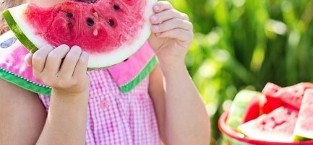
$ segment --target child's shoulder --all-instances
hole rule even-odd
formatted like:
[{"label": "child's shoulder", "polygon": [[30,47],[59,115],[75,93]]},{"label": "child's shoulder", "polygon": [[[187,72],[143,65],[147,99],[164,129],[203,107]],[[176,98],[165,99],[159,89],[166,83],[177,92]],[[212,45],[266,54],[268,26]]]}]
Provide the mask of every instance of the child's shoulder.
[{"label": "child's shoulder", "polygon": [[24,58],[28,52],[23,46],[16,38],[12,32],[10,31],[7,32],[0,36],[0,78],[6,81],[14,84],[20,87],[33,92],[44,94],[50,94],[50,88],[46,86],[45,86],[33,76],[32,69],[24,62]]}]

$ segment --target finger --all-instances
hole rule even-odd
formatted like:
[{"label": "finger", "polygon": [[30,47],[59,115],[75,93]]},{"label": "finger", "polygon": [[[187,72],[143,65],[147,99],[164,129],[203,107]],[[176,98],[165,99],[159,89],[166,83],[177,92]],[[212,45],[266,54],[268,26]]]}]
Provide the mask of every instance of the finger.
[{"label": "finger", "polygon": [[82,52],[79,59],[77,63],[74,71],[73,78],[81,79],[82,78],[86,75],[87,71],[88,60],[89,58],[88,54],[86,52]]},{"label": "finger", "polygon": [[152,15],[154,16],[151,16],[150,20],[152,24],[159,24],[165,21],[175,18],[179,18],[185,20],[189,20],[189,19],[188,15],[185,14],[178,11],[174,9],[170,9],[165,11]]},{"label": "finger", "polygon": [[192,29],[193,25],[192,26],[191,22],[184,20],[176,18],[169,20],[157,25],[152,25],[152,27],[151,28],[153,33],[159,33],[167,31],[174,29],[183,29],[188,31],[192,31],[193,27]]},{"label": "finger", "polygon": [[32,63],[34,76],[39,77],[40,73],[44,70],[46,61],[47,58],[49,53],[53,50],[53,47],[48,45],[47,45],[43,47],[42,47],[38,50],[32,55]]},{"label": "finger", "polygon": [[72,77],[73,75],[74,70],[81,55],[82,51],[82,49],[81,48],[77,46],[73,46],[69,51],[66,56],[64,60],[60,70],[59,73],[61,76],[59,77],[65,78]]},{"label": "finger", "polygon": [[162,38],[170,38],[179,40],[184,42],[185,41],[191,41],[193,36],[193,33],[189,31],[187,31],[183,29],[174,29],[172,30],[160,33],[157,34],[157,37]]},{"label": "finger", "polygon": [[153,7],[153,11],[156,13],[157,13],[170,9],[174,8],[173,7],[170,2],[166,1],[160,1],[156,3]]},{"label": "finger", "polygon": [[63,58],[65,57],[69,50],[69,46],[65,45],[62,45],[56,48],[48,54],[47,61],[46,60],[46,65],[43,72],[46,75],[50,75],[49,77],[54,77],[52,75],[56,75],[58,72],[62,63]]},{"label": "finger", "polygon": [[24,63],[25,61],[27,65],[31,67],[32,65],[32,58],[33,54],[32,53],[28,53],[24,58]]}]

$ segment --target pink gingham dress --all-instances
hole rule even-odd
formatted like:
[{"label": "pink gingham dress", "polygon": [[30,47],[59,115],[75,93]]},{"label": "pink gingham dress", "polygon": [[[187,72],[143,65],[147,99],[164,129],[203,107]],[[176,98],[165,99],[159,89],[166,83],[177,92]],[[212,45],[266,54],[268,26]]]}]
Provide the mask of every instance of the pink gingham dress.
[{"label": "pink gingham dress", "polygon": [[[133,90],[127,94],[121,93],[118,87],[112,79],[108,71],[106,70],[101,70],[97,71],[92,71],[88,73],[91,79],[90,98],[88,104],[89,109],[88,114],[88,122],[86,136],[86,145],[159,145],[159,138],[157,124],[152,103],[147,90],[148,83],[148,79],[146,79]],[[42,95],[40,97],[47,110],[49,107],[49,102],[50,98]]]},{"label": "pink gingham dress", "polygon": [[[150,60],[151,52],[148,48],[147,44],[142,48],[144,48],[126,61],[119,65],[106,69],[96,70],[87,72],[91,80],[88,107],[88,119],[86,133],[86,145],[159,145],[160,141],[157,123],[153,104],[148,93],[148,84],[149,82],[148,75],[154,65],[150,64],[150,68],[146,70],[147,60]],[[30,91],[38,93],[41,100],[47,111],[49,108],[50,97],[48,95],[50,92],[49,87],[44,85],[33,77],[31,68],[30,68],[24,63],[23,59],[27,52],[18,41],[11,39],[12,34],[6,34],[7,36],[0,38],[0,78],[17,85]]]}]

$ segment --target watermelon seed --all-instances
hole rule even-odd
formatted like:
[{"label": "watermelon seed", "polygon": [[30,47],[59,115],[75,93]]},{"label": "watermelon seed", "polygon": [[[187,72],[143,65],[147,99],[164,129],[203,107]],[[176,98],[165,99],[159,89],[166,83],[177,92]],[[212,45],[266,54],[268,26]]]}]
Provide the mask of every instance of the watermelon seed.
[{"label": "watermelon seed", "polygon": [[113,5],[114,10],[118,11],[119,9],[120,11],[120,6],[116,4]]},{"label": "watermelon seed", "polygon": [[88,26],[93,26],[95,22],[94,21],[92,18],[87,18],[87,20],[86,21]]},{"label": "watermelon seed", "polygon": [[89,3],[96,3],[96,0],[75,0],[75,1]]},{"label": "watermelon seed", "polygon": [[73,16],[73,14],[68,12],[66,15],[68,18],[72,18]]},{"label": "watermelon seed", "polygon": [[267,124],[266,123],[265,121],[261,121],[263,122],[261,123],[263,126]]},{"label": "watermelon seed", "polygon": [[115,24],[115,23],[113,19],[109,19],[108,23],[112,28]]},{"label": "watermelon seed", "polygon": [[93,34],[95,36],[99,35],[98,34],[98,30],[96,29],[94,29]]},{"label": "watermelon seed", "polygon": [[99,17],[97,12],[93,12],[94,17],[97,18]]},{"label": "watermelon seed", "polygon": [[287,113],[287,115],[291,115],[291,111],[288,110]]}]

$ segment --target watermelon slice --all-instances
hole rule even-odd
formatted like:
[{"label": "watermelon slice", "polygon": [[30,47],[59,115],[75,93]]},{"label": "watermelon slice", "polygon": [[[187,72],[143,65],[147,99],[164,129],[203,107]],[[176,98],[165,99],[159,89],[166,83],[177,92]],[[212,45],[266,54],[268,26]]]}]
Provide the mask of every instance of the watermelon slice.
[{"label": "watermelon slice", "polygon": [[267,83],[263,89],[262,92],[266,97],[266,101],[263,107],[263,112],[265,113],[269,113],[278,108],[281,106],[282,106],[282,101],[278,96],[277,98],[276,94],[281,88],[281,87],[275,84],[271,83]]},{"label": "watermelon slice", "polygon": [[235,129],[241,124],[256,118],[261,114],[261,103],[265,101],[265,97],[259,92],[248,90],[242,90],[236,95],[232,104],[230,108],[228,118],[226,122],[227,125],[232,128]]},{"label": "watermelon slice", "polygon": [[243,134],[252,139],[254,139],[264,141],[283,142],[281,143],[293,142],[293,133],[296,122],[298,115],[298,111],[289,108],[283,107],[279,107],[273,111],[268,114],[264,114],[255,119],[241,125],[238,128]]},{"label": "watermelon slice", "polygon": [[21,5],[4,11],[3,15],[9,26],[21,43],[28,49],[33,52],[45,45],[57,46],[62,44],[66,44],[70,46],[77,45],[81,47],[85,51],[90,54],[88,68],[99,68],[113,65],[123,61],[136,52],[146,41],[150,35],[150,25],[149,18],[153,13],[152,6],[157,0],[82,0],[68,0],[57,4],[52,7],[41,7],[30,3]]},{"label": "watermelon slice", "polygon": [[264,113],[268,113],[281,106],[289,107],[294,109],[299,110],[301,105],[302,100],[305,90],[308,89],[313,88],[313,84],[311,83],[300,83],[295,85],[282,88],[272,83],[268,83],[264,88],[262,92],[266,97],[267,100],[263,108]]},{"label": "watermelon slice", "polygon": [[305,94],[302,100],[302,104],[300,110],[298,120],[297,119],[294,135],[294,140],[298,141],[303,140],[309,139],[313,139],[313,99],[313,89],[309,89],[305,91]]}]

